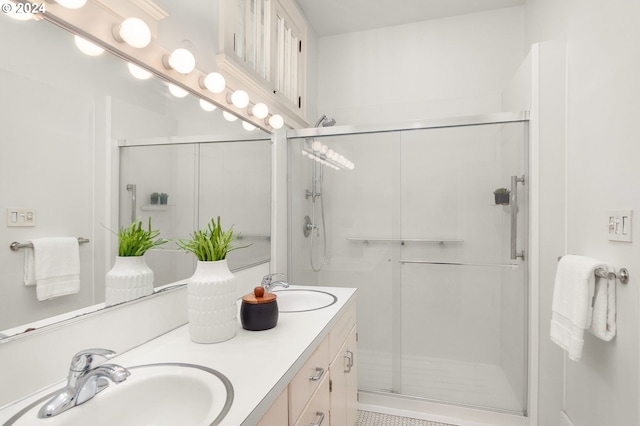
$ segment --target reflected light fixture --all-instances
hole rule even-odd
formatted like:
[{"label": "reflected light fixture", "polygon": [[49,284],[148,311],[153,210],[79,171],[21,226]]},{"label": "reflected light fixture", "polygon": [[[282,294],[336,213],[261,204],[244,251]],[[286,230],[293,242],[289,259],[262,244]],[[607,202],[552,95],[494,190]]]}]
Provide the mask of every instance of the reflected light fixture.
[{"label": "reflected light fixture", "polygon": [[282,128],[284,124],[284,120],[282,116],[275,114],[277,115],[273,115],[267,119],[267,124],[269,124],[272,128],[277,129],[278,129]]},{"label": "reflected light fixture", "polygon": [[210,112],[215,110],[216,109],[217,109],[216,105],[213,104],[203,99],[200,99],[199,103],[201,108],[205,111]]},{"label": "reflected light fixture", "polygon": [[143,80],[149,79],[152,75],[152,73],[136,65],[131,63],[127,63],[128,69],[131,75],[138,79]]},{"label": "reflected light fixture", "polygon": [[104,49],[91,42],[90,42],[83,38],[77,35],[74,35],[74,41],[79,50],[85,54],[91,56],[96,56],[101,55],[104,51]]},{"label": "reflected light fixture", "polygon": [[228,121],[232,122],[237,120],[238,118],[238,117],[226,111],[223,111],[223,117]]},{"label": "reflected light fixture", "polygon": [[220,93],[224,91],[226,86],[226,82],[223,76],[217,72],[213,72],[203,77],[200,77],[199,82],[201,88],[206,89],[213,93]]},{"label": "reflected light fixture", "polygon": [[249,95],[243,90],[236,90],[231,94],[229,99],[234,106],[238,108],[244,108],[248,106],[250,100],[249,99]]},{"label": "reflected light fixture", "polygon": [[[66,8],[73,9],[77,9],[82,7],[86,4],[87,0],[55,0],[55,3],[56,2]],[[46,0],[51,3],[54,2],[52,1],[54,0]]]},{"label": "reflected light fixture", "polygon": [[147,24],[139,18],[132,17],[126,19],[120,24],[114,26],[112,31],[115,39],[119,42],[123,42],[135,48],[143,48],[149,45],[151,41],[151,31]]},{"label": "reflected light fixture", "polygon": [[268,107],[266,104],[262,103],[257,103],[251,107],[250,110],[250,114],[254,116],[259,119],[263,119],[267,117],[269,112]]},{"label": "reflected light fixture", "polygon": [[34,15],[31,13],[24,13],[20,12],[20,13],[16,12],[18,7],[16,3],[12,1],[9,1],[5,3],[11,6],[4,6],[3,11],[8,10],[4,12],[7,16],[16,20],[23,21],[29,20],[34,18]]},{"label": "reflected light fixture", "polygon": [[248,122],[244,121],[242,123],[243,128],[248,131],[252,131],[256,129],[256,126]]},{"label": "reflected light fixture", "polygon": [[178,72],[183,74],[187,74],[195,69],[195,58],[193,54],[188,50],[184,48],[179,48],[174,50],[171,54],[163,56],[162,61],[165,68],[169,70],[173,69]]},{"label": "reflected light fixture", "polygon": [[188,95],[188,91],[174,84],[170,83],[168,83],[168,87],[171,94],[175,96],[175,97],[182,98]]}]

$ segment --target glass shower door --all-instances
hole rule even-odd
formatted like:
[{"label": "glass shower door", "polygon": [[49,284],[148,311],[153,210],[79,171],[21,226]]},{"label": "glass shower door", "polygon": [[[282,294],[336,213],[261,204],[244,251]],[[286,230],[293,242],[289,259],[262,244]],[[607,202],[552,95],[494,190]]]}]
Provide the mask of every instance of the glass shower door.
[{"label": "glass shower door", "polygon": [[[526,304],[525,262],[518,256],[512,259],[511,246],[514,241],[519,254],[524,249],[525,211],[522,182],[518,182],[518,206],[495,204],[493,190],[503,187],[511,189],[512,175],[520,180],[526,173],[525,148],[525,126],[521,123],[404,131],[401,137],[400,218],[399,281],[396,290],[402,295],[397,306],[400,335],[395,355],[395,392],[410,396],[518,413],[526,412]],[[511,196],[512,203],[516,190],[514,186]]]}]

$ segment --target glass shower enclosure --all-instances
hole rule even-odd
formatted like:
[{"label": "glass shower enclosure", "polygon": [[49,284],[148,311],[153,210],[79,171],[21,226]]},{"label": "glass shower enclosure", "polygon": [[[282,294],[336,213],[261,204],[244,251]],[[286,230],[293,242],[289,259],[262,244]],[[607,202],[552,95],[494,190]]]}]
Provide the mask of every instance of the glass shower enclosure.
[{"label": "glass shower enclosure", "polygon": [[[289,279],[292,284],[357,287],[359,375],[359,392],[393,395],[479,408],[526,416],[528,297],[527,269],[528,197],[528,117],[526,113],[506,113],[487,116],[463,117],[384,128],[342,127],[288,131],[289,167]],[[510,200],[497,200],[494,192],[503,187]]]}]

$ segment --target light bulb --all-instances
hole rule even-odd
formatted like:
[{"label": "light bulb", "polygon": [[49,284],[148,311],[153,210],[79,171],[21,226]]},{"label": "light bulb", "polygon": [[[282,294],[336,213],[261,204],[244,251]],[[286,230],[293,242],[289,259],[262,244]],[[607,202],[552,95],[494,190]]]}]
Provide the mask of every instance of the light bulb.
[{"label": "light bulb", "polygon": [[329,150],[328,146],[324,145],[322,145],[320,149],[320,153],[323,154],[327,154],[328,150]]},{"label": "light bulb", "polygon": [[150,72],[134,64],[130,63],[127,64],[130,74],[133,76],[138,79],[143,80],[149,79],[152,75]]},{"label": "light bulb", "polygon": [[200,99],[199,103],[201,108],[205,111],[209,112],[214,111],[217,107],[213,104],[203,99]]},{"label": "light bulb", "polygon": [[216,72],[212,72],[206,76],[200,78],[200,87],[205,88],[213,93],[220,93],[225,90],[226,84],[224,77],[220,74]]},{"label": "light bulb", "polygon": [[194,70],[195,66],[195,58],[192,53],[188,50],[183,48],[178,48],[173,51],[170,55],[163,56],[163,65],[168,69],[172,69],[178,72],[183,74],[187,74]]},{"label": "light bulb", "polygon": [[125,19],[120,25],[113,26],[113,34],[115,39],[120,42],[124,42],[135,48],[143,48],[149,45],[151,38],[151,31],[147,24],[143,20],[133,17]]},{"label": "light bulb", "polygon": [[284,124],[284,120],[281,116],[276,114],[268,118],[268,123],[272,128],[276,129],[280,129]]},{"label": "light bulb", "polygon": [[256,103],[251,109],[251,114],[255,116],[255,117],[259,119],[263,119],[267,117],[269,112],[268,107],[266,104],[262,103]]},{"label": "light bulb", "polygon": [[249,96],[246,91],[240,90],[236,90],[231,94],[230,99],[232,104],[238,108],[244,108],[248,106],[249,102]]},{"label": "light bulb", "polygon": [[56,2],[65,7],[71,9],[76,9],[80,8],[85,5],[87,0],[56,0]]},{"label": "light bulb", "polygon": [[320,141],[316,140],[314,140],[312,144],[312,149],[317,152],[320,151],[322,144]]},{"label": "light bulb", "polygon": [[223,111],[223,117],[228,121],[232,122],[237,120],[238,118],[238,117],[226,111]]},{"label": "light bulb", "polygon": [[17,13],[18,7],[14,1],[9,1],[6,3],[10,6],[3,6],[3,12],[8,16],[16,20],[23,21],[29,20],[34,18],[33,13],[23,13],[24,9],[20,9],[20,12]]},{"label": "light bulb", "polygon": [[94,44],[79,36],[75,35],[74,37],[74,41],[79,50],[85,54],[91,56],[97,56],[103,53],[104,49]]},{"label": "light bulb", "polygon": [[307,157],[308,155],[306,151],[305,150],[301,150],[302,155],[303,157]]},{"label": "light bulb", "polygon": [[248,131],[252,131],[256,129],[256,126],[248,122],[244,121],[243,121],[242,125],[244,129]]},{"label": "light bulb", "polygon": [[182,98],[188,95],[188,91],[171,83],[168,83],[168,87],[171,94],[175,96],[175,97]]}]

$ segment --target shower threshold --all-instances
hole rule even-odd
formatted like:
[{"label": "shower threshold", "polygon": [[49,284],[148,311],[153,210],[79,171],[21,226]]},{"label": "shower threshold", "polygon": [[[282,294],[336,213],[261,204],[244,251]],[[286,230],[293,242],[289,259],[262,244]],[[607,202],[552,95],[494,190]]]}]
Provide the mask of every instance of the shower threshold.
[{"label": "shower threshold", "polygon": [[401,395],[396,393],[365,391],[359,390],[359,400],[358,409],[361,410],[430,421],[462,426],[525,426],[529,425],[528,418],[519,413],[504,412],[431,400],[424,398]]}]

